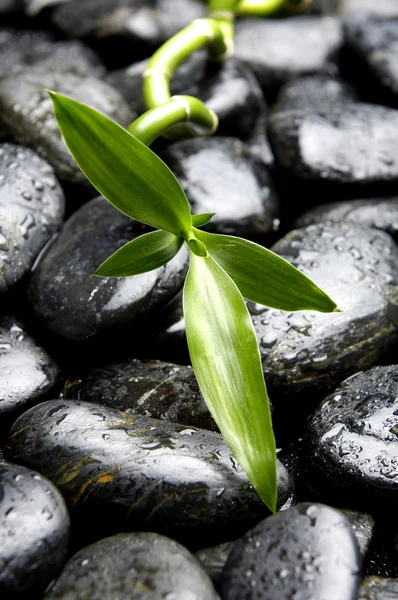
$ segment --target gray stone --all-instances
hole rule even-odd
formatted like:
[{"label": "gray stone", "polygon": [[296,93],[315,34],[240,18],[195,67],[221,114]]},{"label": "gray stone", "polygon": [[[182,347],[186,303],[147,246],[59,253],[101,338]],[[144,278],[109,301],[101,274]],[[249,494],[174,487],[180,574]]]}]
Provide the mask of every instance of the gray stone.
[{"label": "gray stone", "polygon": [[375,15],[394,16],[398,16],[398,6],[396,0],[377,0],[377,3],[373,0],[339,0],[339,12],[345,15],[355,13],[361,15],[368,14]]},{"label": "gray stone", "polygon": [[182,287],[187,268],[188,259],[187,252],[184,248],[165,266],[133,277],[117,278],[90,277],[105,259],[130,240],[148,231],[143,225],[121,213],[103,198],[99,197],[80,207],[65,224],[59,236],[38,263],[31,279],[29,296],[36,315],[48,328],[69,339],[83,340],[109,330],[116,332],[149,312],[158,310],[168,302]]},{"label": "gray stone", "polygon": [[[303,400],[299,405],[302,413],[311,396],[321,400],[323,394],[337,385],[345,378],[358,370],[371,367],[383,358],[389,345],[395,343],[396,335],[398,292],[397,276],[398,268],[398,249],[390,236],[383,232],[349,223],[334,224],[324,223],[292,231],[273,246],[272,250],[293,264],[307,275],[332,298],[343,312],[323,313],[312,311],[289,312],[265,308],[260,305],[249,304],[259,343],[265,377],[272,398],[280,397],[280,407],[285,407],[284,401],[290,396],[297,407],[299,397]],[[275,408],[278,412],[279,401],[274,401]]]},{"label": "gray stone", "polygon": [[359,552],[362,559],[365,559],[370,544],[372,540],[375,524],[374,519],[368,514],[354,510],[342,509],[342,513],[350,523],[357,541]]},{"label": "gray stone", "polygon": [[51,390],[58,378],[58,368],[47,352],[37,345],[34,339],[30,337],[23,326],[11,317],[1,316],[0,322],[0,415],[3,416],[27,405]]},{"label": "gray stone", "polygon": [[349,222],[386,231],[398,242],[398,197],[386,199],[368,199],[336,202],[319,205],[300,216],[295,222],[295,227],[299,228],[318,223],[329,221],[335,223]]},{"label": "gray stone", "polygon": [[327,75],[313,75],[311,76],[301,77],[285,84],[281,88],[277,97],[276,103],[273,108],[274,112],[278,112],[288,110],[304,110],[309,112],[326,111],[333,110],[344,104],[358,100],[357,94],[350,84],[343,81]]},{"label": "gray stone", "polygon": [[297,177],[314,181],[334,182],[341,184],[379,184],[389,182],[398,182],[398,111],[381,106],[362,103],[349,103],[333,110],[323,112],[311,113],[301,110],[279,112],[271,116],[269,129],[271,145],[278,163],[288,172]]},{"label": "gray stone", "polygon": [[69,516],[63,498],[53,484],[36,472],[21,466],[2,461],[0,465],[0,594],[2,598],[9,600],[16,598],[37,598],[36,594],[42,594],[47,586],[58,573],[66,554],[69,537]]},{"label": "gray stone", "polygon": [[0,77],[27,67],[36,67],[53,72],[70,72],[82,76],[103,77],[105,70],[98,56],[90,48],[79,41],[73,40],[56,41],[53,36],[46,32],[9,29],[0,29],[0,51],[2,58],[0,66]]},{"label": "gray stone", "polygon": [[44,600],[101,600],[106,597],[116,600],[126,600],[130,598],[137,600],[168,600],[220,600],[209,578],[189,551],[177,542],[155,533],[122,533],[102,540],[81,550],[66,564],[60,576],[51,589],[45,596]]},{"label": "gray stone", "polygon": [[395,600],[398,596],[398,579],[377,577],[366,577],[361,583],[358,594],[358,600]]},{"label": "gray stone", "polygon": [[0,144],[0,293],[3,293],[14,286],[30,269],[42,249],[61,226],[64,214],[64,198],[62,190],[54,175],[54,171],[49,164],[29,149],[9,144]]},{"label": "gray stone", "polygon": [[[166,534],[196,548],[218,543],[240,535],[266,515],[268,511],[235,460],[220,434],[136,415],[130,415],[108,407],[73,400],[56,400],[43,403],[24,413],[12,426],[5,457],[37,469],[57,485],[69,504],[75,519],[80,515],[80,534],[92,525],[97,539],[106,535],[109,527],[120,531],[143,529]],[[291,481],[284,467],[278,461],[278,504],[282,505],[291,493]]]},{"label": "gray stone", "polygon": [[235,543],[225,566],[222,585],[222,600],[290,600],[294,598],[332,600],[356,600],[356,595],[360,570],[360,561],[356,541],[349,523],[339,511],[321,504],[302,503],[292,508],[270,517],[260,523],[240,540]]},{"label": "gray stone", "polygon": [[209,412],[198,387],[192,367],[157,361],[142,361],[134,360],[124,363],[107,365],[103,367],[94,368],[80,379],[66,382],[63,397],[68,398],[88,401],[120,409],[130,414],[139,414],[168,421],[218,431],[217,427]]},{"label": "gray stone", "polygon": [[218,584],[221,581],[222,573],[234,543],[232,540],[209,548],[205,548],[200,550],[195,553],[195,556],[205,570],[213,581]]},{"label": "gray stone", "polygon": [[335,74],[337,70],[335,63],[336,56],[342,44],[342,28],[339,20],[334,17],[310,16],[297,16],[285,20],[243,19],[237,23],[236,32],[236,57],[245,62],[251,67],[259,81],[262,89],[267,90],[295,78],[310,74],[321,73]]},{"label": "gray stone", "polygon": [[33,148],[52,165],[58,177],[63,181],[88,184],[86,179],[74,161],[63,140],[54,115],[52,102],[45,89],[49,89],[73,98],[94,108],[125,127],[130,123],[130,113],[127,105],[118,92],[105,83],[95,78],[83,77],[69,73],[48,72],[37,68],[30,69],[11,74],[0,79],[0,119],[9,136],[13,141]]},{"label": "gray stone", "polygon": [[350,506],[370,508],[383,505],[383,512],[396,505],[398,493],[398,404],[397,400],[398,384],[398,366],[393,365],[382,367],[375,367],[367,371],[358,373],[343,382],[334,392],[328,395],[310,419],[307,427],[306,450],[303,462],[306,466],[305,476],[308,485],[322,495],[326,489],[329,499],[339,498],[339,502]]},{"label": "gray stone", "polygon": [[0,15],[7,15],[9,14],[22,12],[23,6],[23,0],[1,0],[0,9]]},{"label": "gray stone", "polygon": [[205,228],[210,231],[251,238],[261,235],[276,232],[279,226],[279,216],[276,192],[267,170],[261,162],[254,158],[246,146],[237,138],[218,138],[187,140],[174,143],[161,155],[163,159],[178,177],[190,203],[193,214],[197,214],[210,212],[215,214],[211,221]]}]

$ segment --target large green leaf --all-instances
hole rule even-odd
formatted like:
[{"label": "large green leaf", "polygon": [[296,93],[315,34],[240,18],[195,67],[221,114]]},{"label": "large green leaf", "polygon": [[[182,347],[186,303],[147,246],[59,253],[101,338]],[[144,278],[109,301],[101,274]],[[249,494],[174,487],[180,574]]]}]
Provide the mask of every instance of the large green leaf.
[{"label": "large green leaf", "polygon": [[161,267],[174,257],[181,247],[183,240],[168,232],[162,230],[158,230],[140,236],[124,245],[106,260],[101,265],[93,275],[108,277],[125,277],[140,274]]},{"label": "large green leaf", "polygon": [[135,137],[110,119],[93,109],[72,99],[50,91],[59,127],[66,143],[76,162],[85,175],[104,197],[122,212],[139,221],[179,236],[181,231],[190,229],[192,223],[188,201],[177,179],[161,159]]},{"label": "large green leaf", "polygon": [[254,302],[271,307],[290,311],[303,310],[315,310],[323,312],[331,312],[338,310],[334,301],[305,275],[288,262],[271,251],[259,245],[241,238],[226,235],[212,234],[195,229],[195,236],[204,243],[208,251],[234,281],[244,297]]},{"label": "large green leaf", "polygon": [[192,215],[192,222],[194,227],[201,227],[205,225],[210,222],[211,218],[216,214],[214,213],[204,213],[200,214]]},{"label": "large green leaf", "polygon": [[255,332],[244,301],[237,287],[228,275],[210,256],[202,257],[191,254],[191,263],[184,289],[184,312],[189,350],[195,374],[206,403],[231,450],[262,499],[273,512],[276,508],[276,453],[267,395]]}]

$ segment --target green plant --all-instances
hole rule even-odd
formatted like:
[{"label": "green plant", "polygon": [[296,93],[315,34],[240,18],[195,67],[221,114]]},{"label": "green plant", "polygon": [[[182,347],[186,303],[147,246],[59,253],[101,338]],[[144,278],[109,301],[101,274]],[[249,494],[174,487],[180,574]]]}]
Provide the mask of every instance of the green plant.
[{"label": "green plant", "polygon": [[232,23],[235,10],[281,5],[282,1],[260,2],[253,0],[210,0],[210,18],[196,21],[164,45],[151,59],[145,76],[144,95],[150,110],[138,119],[126,130],[92,108],[50,91],[59,126],[65,141],[81,170],[104,197],[125,214],[157,229],[133,240],[118,250],[97,269],[95,275],[109,277],[131,276],[160,267],[172,259],[184,243],[190,253],[190,266],[184,288],[184,311],[189,349],[195,374],[206,402],[231,450],[264,502],[272,511],[276,511],[276,455],[268,399],[255,332],[244,298],[260,304],[290,311],[308,309],[326,312],[338,310],[335,303],[307,277],[284,260],[265,248],[237,237],[207,233],[199,229],[211,219],[212,214],[192,215],[184,192],[172,172],[147,146],[158,136],[166,131],[174,137],[214,132],[217,117],[198,100],[188,96],[170,97],[168,81],[177,66],[193,51],[205,44],[210,44],[210,55],[217,58],[224,57],[231,51],[233,35]]}]

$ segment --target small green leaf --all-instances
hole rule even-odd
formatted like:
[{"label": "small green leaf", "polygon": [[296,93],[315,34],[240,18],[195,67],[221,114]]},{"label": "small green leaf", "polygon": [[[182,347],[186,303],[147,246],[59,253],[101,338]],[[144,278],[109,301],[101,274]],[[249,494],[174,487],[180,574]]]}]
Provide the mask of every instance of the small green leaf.
[{"label": "small green leaf", "polygon": [[259,245],[244,239],[226,235],[212,234],[195,229],[195,236],[204,243],[210,254],[232,278],[245,298],[254,302],[271,307],[290,311],[303,310],[315,310],[323,312],[334,312],[338,310],[334,301],[305,275],[287,261],[271,251]]},{"label": "small green leaf", "polygon": [[232,452],[264,502],[272,511],[276,511],[276,451],[267,395],[257,341],[252,322],[244,301],[236,285],[220,266],[209,256],[201,257],[191,254],[191,264],[185,285],[183,302],[188,344],[195,375],[207,405]]},{"label": "small green leaf", "polygon": [[81,170],[103,196],[122,212],[139,221],[160,229],[168,231],[177,235],[191,227],[191,218],[189,205],[185,195],[177,179],[165,164],[152,151],[119,125],[95,110],[70,98],[49,91],[53,102],[56,116],[60,130],[70,151]]},{"label": "small green leaf", "polygon": [[216,213],[204,213],[202,214],[192,215],[192,223],[194,227],[201,227],[207,224],[212,218],[215,214]]},{"label": "small green leaf", "polygon": [[147,272],[162,266],[172,259],[177,253],[182,246],[183,240],[168,232],[162,230],[158,230],[140,236],[124,245],[107,259],[101,265],[93,275],[108,277],[125,277]]}]

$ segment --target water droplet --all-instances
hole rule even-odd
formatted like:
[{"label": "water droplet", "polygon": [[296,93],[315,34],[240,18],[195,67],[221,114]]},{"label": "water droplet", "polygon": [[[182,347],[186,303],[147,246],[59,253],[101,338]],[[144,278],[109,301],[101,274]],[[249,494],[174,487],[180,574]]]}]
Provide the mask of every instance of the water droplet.
[{"label": "water droplet", "polygon": [[289,570],[286,568],[284,568],[279,571],[279,576],[281,579],[285,579],[289,574]]},{"label": "water droplet", "polygon": [[226,488],[220,488],[217,492],[216,496],[219,497],[224,493],[225,489]]},{"label": "water droplet", "polygon": [[4,250],[5,251],[9,250],[9,245],[7,239],[4,235],[4,234],[0,232],[0,250]]},{"label": "water droplet", "polygon": [[25,191],[22,191],[21,196],[22,194],[22,196],[25,200],[30,201],[32,200],[32,196],[29,192]]},{"label": "water droplet", "polygon": [[89,559],[85,559],[81,562],[81,566],[83,566],[83,567],[90,563]]},{"label": "water droplet", "polygon": [[20,481],[23,477],[23,476],[19,474],[15,476],[14,479],[16,482]]},{"label": "water droplet", "polygon": [[23,238],[27,239],[29,235],[29,230],[33,227],[34,227],[36,223],[34,218],[32,214],[28,213],[26,216],[20,224],[19,226],[20,230],[20,232]]},{"label": "water droplet", "polygon": [[12,346],[10,345],[12,344],[6,343],[2,343],[4,344],[0,344],[0,351],[5,351],[10,350]]},{"label": "water droplet", "polygon": [[110,439],[111,436],[108,434],[103,434],[102,438],[106,441]]},{"label": "water droplet", "polygon": [[47,520],[51,520],[53,517],[53,513],[49,510],[50,509],[46,507],[42,509],[41,513],[45,518]]},{"label": "water droplet", "polygon": [[276,343],[277,339],[277,334],[272,331],[268,331],[261,339],[261,345],[263,348],[267,348],[271,347]]}]

